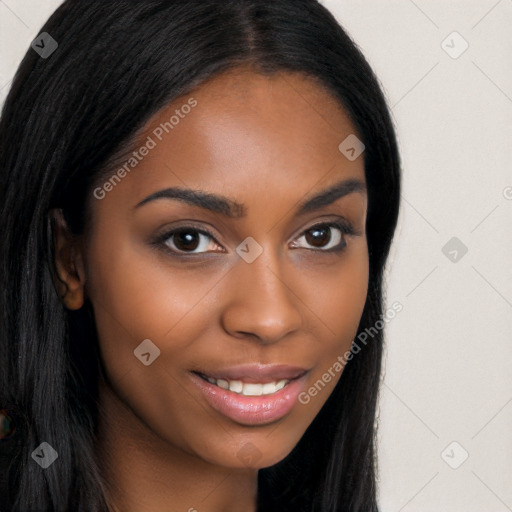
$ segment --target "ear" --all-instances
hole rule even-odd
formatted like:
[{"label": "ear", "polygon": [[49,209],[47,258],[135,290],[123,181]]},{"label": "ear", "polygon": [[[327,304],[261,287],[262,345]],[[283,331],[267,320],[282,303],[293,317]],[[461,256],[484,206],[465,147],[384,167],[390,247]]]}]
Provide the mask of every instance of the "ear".
[{"label": "ear", "polygon": [[55,285],[58,293],[66,307],[71,310],[76,310],[81,308],[84,303],[84,292],[85,278],[84,261],[81,247],[78,238],[70,232],[61,209],[54,209],[50,211],[53,236],[56,274],[55,279]]}]

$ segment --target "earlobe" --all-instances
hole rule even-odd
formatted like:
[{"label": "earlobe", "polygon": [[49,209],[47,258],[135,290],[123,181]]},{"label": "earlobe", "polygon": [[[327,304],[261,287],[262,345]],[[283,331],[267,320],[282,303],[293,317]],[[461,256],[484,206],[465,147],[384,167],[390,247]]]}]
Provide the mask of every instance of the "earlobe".
[{"label": "earlobe", "polygon": [[54,246],[55,264],[55,278],[54,280],[57,292],[63,303],[67,309],[74,310],[80,309],[84,303],[84,296],[85,274],[83,256],[81,249],[78,242],[78,238],[69,231],[61,209],[53,209],[50,212]]}]

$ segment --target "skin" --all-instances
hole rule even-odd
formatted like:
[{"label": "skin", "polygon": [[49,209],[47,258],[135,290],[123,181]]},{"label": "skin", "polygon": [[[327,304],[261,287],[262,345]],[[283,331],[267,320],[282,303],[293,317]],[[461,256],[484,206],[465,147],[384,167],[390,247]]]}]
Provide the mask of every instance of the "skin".
[{"label": "skin", "polygon": [[[87,231],[78,238],[70,236],[58,212],[55,238],[60,292],[67,309],[79,309],[87,297],[93,305],[105,377],[100,383],[100,414],[97,449],[112,509],[126,512],[159,511],[238,512],[256,511],[257,470],[277,463],[291,452],[338,382],[341,371],[306,406],[298,402],[286,417],[266,425],[248,426],[232,421],[212,408],[187,374],[198,365],[213,369],[244,363],[276,363],[298,365],[308,370],[306,389],[314,384],[352,344],[362,313],[368,290],[368,254],[365,227],[367,208],[367,192],[353,192],[318,210],[297,217],[297,203],[344,179],[353,178],[365,183],[363,156],[351,162],[340,153],[337,145],[356,130],[340,104],[320,86],[303,75],[285,72],[266,78],[249,69],[240,68],[212,79],[191,94],[177,99],[150,119],[140,134],[138,148],[155,129],[193,96],[199,103],[144,159],[101,200],[91,198],[91,217]],[[227,196],[245,205],[247,217],[234,219],[174,200],[160,198],[134,210],[135,205],[154,192],[173,186],[189,187]],[[175,237],[157,247],[150,243],[156,234],[188,225],[191,220],[195,228],[211,228],[216,238],[202,237],[201,246],[190,245],[193,256],[171,255],[180,248]],[[347,218],[359,235],[346,235],[333,228],[316,245],[310,227]],[[144,366],[133,354],[135,347],[148,338],[162,351],[150,366]],[[250,235],[263,247],[263,253],[249,265],[234,250]],[[342,235],[347,245],[341,253],[326,252]],[[254,455],[249,463],[239,457],[240,449]]]}]

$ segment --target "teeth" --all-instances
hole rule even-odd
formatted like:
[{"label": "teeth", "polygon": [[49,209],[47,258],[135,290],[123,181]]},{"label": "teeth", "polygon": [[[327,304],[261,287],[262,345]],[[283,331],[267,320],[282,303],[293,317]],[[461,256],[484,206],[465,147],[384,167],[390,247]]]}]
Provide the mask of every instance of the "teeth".
[{"label": "teeth", "polygon": [[288,384],[289,380],[285,380],[287,379],[283,380],[282,380],[276,383],[276,391],[278,391],[282,389]]},{"label": "teeth", "polygon": [[262,390],[262,393],[260,394],[269,394],[274,393],[277,389],[276,390],[276,385],[273,383],[266,383],[261,386]]},{"label": "teeth", "polygon": [[229,381],[229,390],[238,393],[242,393],[243,389],[243,383],[240,381]]},{"label": "teeth", "polygon": [[233,392],[247,396],[253,396],[270,395],[284,388],[290,381],[285,379],[279,381],[264,383],[246,383],[236,380],[215,379],[210,377],[205,377],[207,381],[223,389],[228,389]]},{"label": "teeth", "polygon": [[229,389],[229,383],[227,380],[219,379],[216,382],[215,379],[210,379],[213,380],[213,384],[215,384],[220,387],[224,389]]}]

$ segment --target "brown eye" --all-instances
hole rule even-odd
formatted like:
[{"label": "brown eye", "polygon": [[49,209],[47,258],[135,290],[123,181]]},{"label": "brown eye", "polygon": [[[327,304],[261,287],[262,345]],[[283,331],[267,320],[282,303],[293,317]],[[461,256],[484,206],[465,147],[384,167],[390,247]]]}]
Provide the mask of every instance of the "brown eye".
[{"label": "brown eye", "polygon": [[331,228],[327,227],[320,228],[316,227],[307,231],[305,238],[308,244],[312,245],[316,247],[322,247],[326,244],[331,240]]},{"label": "brown eye", "polygon": [[303,238],[310,247],[322,250],[324,252],[331,251],[340,251],[344,249],[347,244],[343,234],[353,234],[353,230],[350,225],[346,225],[335,223],[324,224],[326,223],[316,225],[308,229],[298,240]]},{"label": "brown eye", "polygon": [[199,253],[207,252],[211,240],[213,240],[213,235],[205,231],[199,230],[193,227],[183,227],[185,228],[180,228],[166,234],[164,238],[164,242],[172,251],[177,252],[196,254]]},{"label": "brown eye", "polygon": [[175,233],[173,239],[176,247],[180,250],[185,250],[183,251],[191,250],[195,250],[199,244],[199,236],[197,232],[188,230],[188,231],[183,230]]}]

